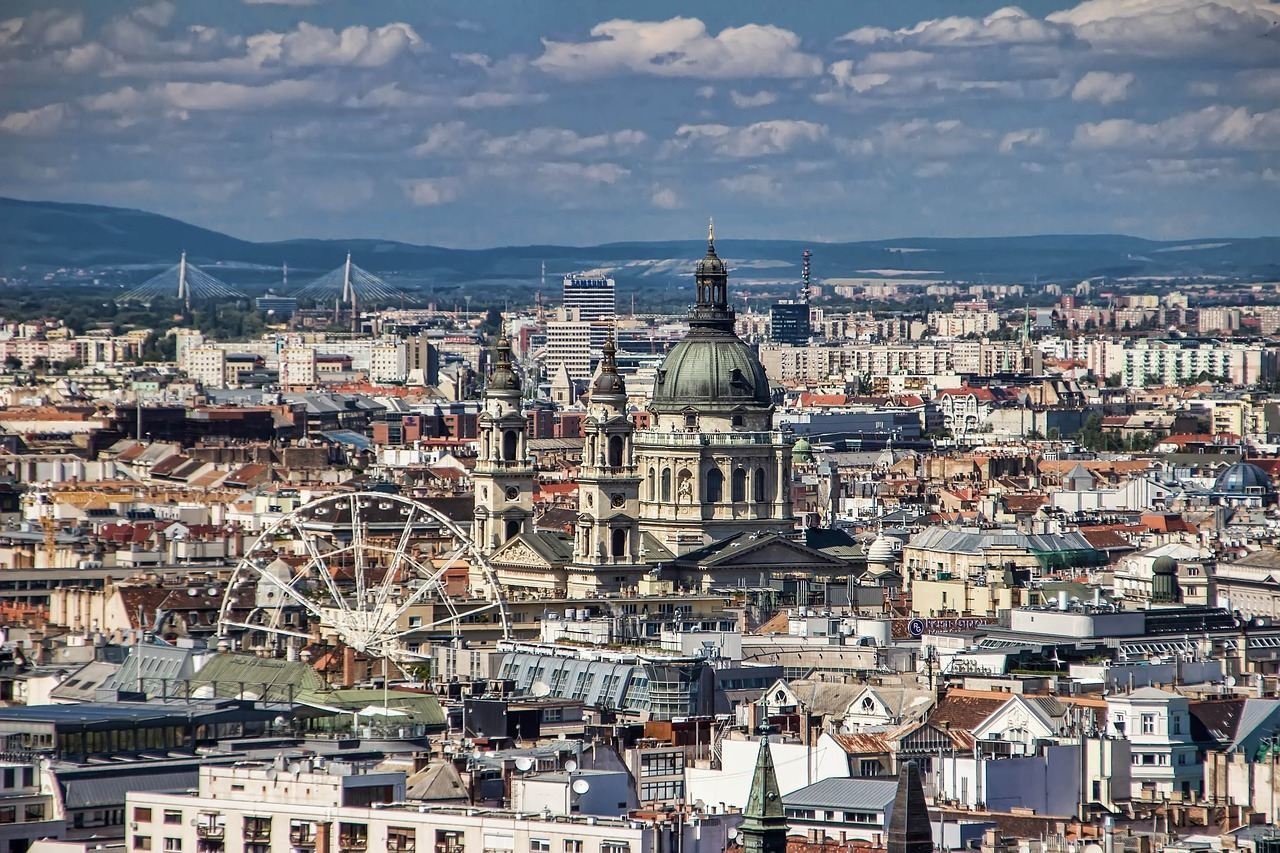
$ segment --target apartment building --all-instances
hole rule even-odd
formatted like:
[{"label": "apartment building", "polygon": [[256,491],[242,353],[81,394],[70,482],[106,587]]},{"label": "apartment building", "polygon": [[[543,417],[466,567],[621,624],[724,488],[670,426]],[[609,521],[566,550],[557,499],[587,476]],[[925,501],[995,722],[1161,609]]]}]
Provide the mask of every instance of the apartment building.
[{"label": "apartment building", "polygon": [[365,766],[347,762],[277,761],[202,768],[196,794],[131,793],[127,794],[128,853],[269,853],[280,849],[304,853],[360,853],[364,851],[466,853],[647,853],[675,849],[726,849],[728,827],[736,818],[693,817],[682,823],[651,824],[621,816],[527,814],[504,810],[405,804],[405,774],[376,773]]}]

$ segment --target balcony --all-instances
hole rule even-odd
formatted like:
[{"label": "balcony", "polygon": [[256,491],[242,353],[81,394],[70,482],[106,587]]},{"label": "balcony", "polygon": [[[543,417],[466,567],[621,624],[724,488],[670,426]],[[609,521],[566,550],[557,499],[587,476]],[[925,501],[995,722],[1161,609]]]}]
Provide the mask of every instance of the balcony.
[{"label": "balcony", "polygon": [[786,443],[782,431],[710,433],[667,431],[669,432],[636,432],[635,445],[636,449],[676,446],[734,447],[739,446],[767,446]]},{"label": "balcony", "polygon": [[216,840],[222,840],[225,836],[225,824],[221,822],[208,821],[201,819],[196,823],[196,834],[199,839]]}]

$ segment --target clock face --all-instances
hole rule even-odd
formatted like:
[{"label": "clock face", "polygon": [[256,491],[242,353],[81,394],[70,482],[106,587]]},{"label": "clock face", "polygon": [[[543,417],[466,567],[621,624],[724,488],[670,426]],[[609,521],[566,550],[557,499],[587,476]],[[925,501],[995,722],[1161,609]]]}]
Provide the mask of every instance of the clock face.
[{"label": "clock face", "polygon": [[505,494],[508,500],[513,501],[517,500],[519,497],[519,489],[514,486],[507,487]]},{"label": "clock face", "polygon": [[612,495],[611,499],[611,503],[614,508],[621,508],[625,503],[625,496],[619,493],[617,493]]}]

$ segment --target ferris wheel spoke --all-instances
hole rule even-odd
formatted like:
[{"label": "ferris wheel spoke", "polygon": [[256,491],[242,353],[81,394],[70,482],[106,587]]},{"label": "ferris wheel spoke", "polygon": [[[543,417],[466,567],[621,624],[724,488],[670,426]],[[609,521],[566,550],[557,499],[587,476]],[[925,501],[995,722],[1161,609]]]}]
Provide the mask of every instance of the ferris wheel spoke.
[{"label": "ferris wheel spoke", "polygon": [[397,639],[451,622],[459,621],[473,615],[496,609],[500,606],[495,602],[478,607],[462,610],[455,607],[450,609],[450,615],[424,625],[419,626],[391,635],[391,639]]},{"label": "ferris wheel spoke", "polygon": [[377,592],[377,607],[380,612],[387,604],[390,596],[390,592],[399,571],[405,560],[414,518],[417,508],[416,504],[411,506],[390,565],[385,572],[383,580]]},{"label": "ferris wheel spoke", "polygon": [[342,611],[349,612],[349,607],[344,597],[340,594],[330,568],[328,564],[320,553],[312,537],[292,515],[289,520],[298,537],[303,543],[317,572],[322,578],[331,596]]},{"label": "ferris wheel spoke", "polygon": [[[224,593],[219,618],[219,636],[238,637],[246,631],[266,649],[280,653],[283,646],[314,640],[318,631],[348,645],[357,646],[399,665],[430,657],[430,652],[407,652],[401,638],[423,631],[442,633],[451,629],[440,627],[473,616],[501,624],[502,636],[508,636],[509,618],[503,591],[491,566],[463,528],[430,506],[408,497],[361,492],[334,492],[313,500],[269,522],[242,555]],[[465,601],[454,600],[448,593],[459,563],[468,564],[477,582],[474,598],[469,592]],[[443,553],[431,557],[415,551],[415,536],[425,524],[432,526],[431,542],[448,542]],[[380,507],[393,509],[391,517],[404,522],[398,533],[390,524],[370,529],[370,513]],[[297,567],[290,559],[288,572],[265,567],[288,547],[303,564]],[[405,614],[415,607],[433,622],[404,631]],[[269,602],[252,608],[254,590],[271,593]],[[343,522],[343,509],[348,510],[349,534]],[[434,544],[422,550],[433,553],[438,546]],[[314,568],[320,579],[307,577]],[[374,568],[386,572],[375,577]]]},{"label": "ferris wheel spoke", "polygon": [[438,569],[429,573],[416,562],[410,559],[411,563],[421,571],[425,577],[420,586],[403,601],[397,607],[389,616],[380,622],[380,627],[387,630],[393,629],[399,620],[409,608],[420,602],[426,593],[434,590],[442,593],[441,598],[449,604],[449,597],[445,592],[445,588],[441,579],[466,550],[465,546],[460,546],[451,553],[443,565]]},{"label": "ferris wheel spoke", "polygon": [[366,603],[365,599],[366,581],[364,574],[364,531],[360,520],[359,507],[359,492],[350,497],[351,543],[352,562],[356,591],[356,598],[357,606],[363,608]]},{"label": "ferris wheel spoke", "polygon": [[276,635],[303,639],[309,641],[313,639],[312,635],[271,626],[251,624],[224,620],[222,624],[231,627],[237,627],[252,631],[261,631]]},{"label": "ferris wheel spoke", "polygon": [[[299,604],[317,619],[323,619],[323,613],[320,608],[296,590],[293,586],[282,581],[274,575],[264,569],[259,569],[259,578],[264,579],[273,584]],[[301,575],[294,577],[295,582]]]}]

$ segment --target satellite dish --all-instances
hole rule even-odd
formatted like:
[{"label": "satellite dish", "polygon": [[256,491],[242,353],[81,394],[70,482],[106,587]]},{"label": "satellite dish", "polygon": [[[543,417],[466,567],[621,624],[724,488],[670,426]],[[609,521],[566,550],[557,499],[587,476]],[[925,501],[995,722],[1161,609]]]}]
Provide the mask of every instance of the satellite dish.
[{"label": "satellite dish", "polygon": [[584,779],[577,779],[572,783],[571,788],[574,793],[580,795],[587,793],[590,789],[590,784]]},{"label": "satellite dish", "polygon": [[569,759],[564,765],[564,770],[567,772],[573,772],[577,770],[579,765],[575,760]]},{"label": "satellite dish", "polygon": [[1224,681],[1225,685],[1229,688],[1235,687],[1236,683],[1236,677],[1228,675]]},{"label": "satellite dish", "polygon": [[526,772],[533,768],[534,763],[532,759],[526,756],[516,757],[515,764],[516,769],[521,772]]},{"label": "satellite dish", "polygon": [[532,697],[543,697],[547,696],[551,693],[551,689],[549,685],[542,681],[536,681],[531,684],[529,692]]}]

